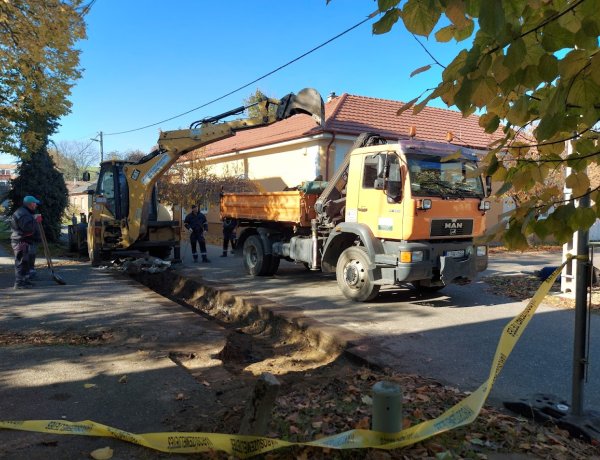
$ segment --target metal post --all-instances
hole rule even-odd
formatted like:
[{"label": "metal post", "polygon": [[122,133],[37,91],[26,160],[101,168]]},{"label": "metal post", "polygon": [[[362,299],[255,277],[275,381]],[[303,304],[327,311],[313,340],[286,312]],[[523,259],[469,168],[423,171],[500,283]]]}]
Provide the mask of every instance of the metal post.
[{"label": "metal post", "polygon": [[402,392],[401,388],[398,384],[383,381],[376,383],[373,387],[373,405],[372,428],[373,431],[388,433],[396,433],[402,430]]},{"label": "metal post", "polygon": [[[577,259],[577,266],[575,284],[575,321],[572,388],[572,415],[579,416],[583,414],[583,397],[585,378],[585,374],[587,366],[586,344],[587,330],[587,312],[588,304],[587,300],[588,286],[590,281],[589,270],[589,260]],[[577,244],[576,252],[577,256],[589,257],[589,253],[588,230],[577,230],[575,237]],[[590,198],[588,193],[585,196],[579,199],[579,208],[590,208]]]},{"label": "metal post", "polygon": [[99,132],[100,140],[100,148],[101,160],[101,164],[103,161],[103,132],[101,131]]}]

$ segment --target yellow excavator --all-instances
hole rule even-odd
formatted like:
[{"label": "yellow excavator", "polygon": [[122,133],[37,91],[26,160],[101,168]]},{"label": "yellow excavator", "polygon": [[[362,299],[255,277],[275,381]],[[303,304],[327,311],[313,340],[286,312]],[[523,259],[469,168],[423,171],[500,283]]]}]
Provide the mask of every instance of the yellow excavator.
[{"label": "yellow excavator", "polygon": [[[110,160],[102,163],[96,188],[92,196],[92,205],[87,222],[71,226],[69,233],[71,237],[71,249],[82,251],[85,244],[92,265],[99,265],[105,260],[122,256],[140,257],[146,254],[166,259],[174,249],[174,260],[179,259],[181,221],[172,219],[166,208],[158,203],[156,185],[159,178],[184,154],[220,140],[233,136],[239,131],[265,126],[301,113],[310,115],[321,125],[324,119],[324,104],[319,92],[307,87],[296,94],[290,93],[280,100],[268,98],[256,103],[260,114],[254,117],[224,121],[222,119],[244,113],[250,106],[242,106],[219,115],[193,122],[188,129],[161,132],[158,142],[158,148],[137,162]],[[272,106],[276,107],[275,114],[268,110]],[[87,242],[81,236],[87,230]]]}]

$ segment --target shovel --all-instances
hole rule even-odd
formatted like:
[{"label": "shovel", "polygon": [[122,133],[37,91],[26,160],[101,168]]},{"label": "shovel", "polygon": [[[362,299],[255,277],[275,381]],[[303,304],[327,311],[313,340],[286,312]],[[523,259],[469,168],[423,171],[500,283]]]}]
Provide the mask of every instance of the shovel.
[{"label": "shovel", "polygon": [[57,284],[62,285],[66,285],[66,281],[61,277],[55,273],[51,259],[49,254],[49,250],[47,241],[43,227],[40,222],[36,221],[40,234],[44,250],[44,252],[48,266],[51,272],[52,278]]}]

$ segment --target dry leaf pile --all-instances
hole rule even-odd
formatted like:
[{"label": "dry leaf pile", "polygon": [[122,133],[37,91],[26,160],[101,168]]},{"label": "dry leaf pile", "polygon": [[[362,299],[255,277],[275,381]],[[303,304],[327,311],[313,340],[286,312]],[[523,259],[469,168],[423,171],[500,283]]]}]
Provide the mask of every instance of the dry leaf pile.
[{"label": "dry leaf pile", "polygon": [[[375,383],[385,380],[399,384],[403,391],[403,429],[428,420],[432,420],[467,396],[457,389],[416,375],[402,375],[356,367],[351,364],[340,367],[339,363],[299,375],[283,377],[285,383],[277,400],[268,436],[293,441],[309,441],[357,428],[370,429],[372,406],[372,388]],[[600,459],[600,449],[596,446],[570,438],[567,432],[551,425],[543,426],[491,407],[485,407],[475,422],[470,425],[447,432],[406,448],[389,451],[372,449],[358,449],[343,451],[315,448],[299,447],[274,451],[263,457],[270,460],[301,459],[432,459],[440,460],[466,458],[481,459],[493,458],[494,453],[518,453],[546,459]],[[242,406],[235,408],[239,415],[244,410]],[[228,426],[234,426],[230,417]]]},{"label": "dry leaf pile", "polygon": [[[529,274],[521,274],[519,275],[500,275],[485,277],[481,279],[489,286],[485,290],[494,294],[512,298],[519,301],[528,300],[533,296],[541,284],[541,280],[537,276]],[[551,289],[549,294],[544,298],[543,303],[563,308],[575,308],[575,303],[574,299],[560,296],[560,283],[556,282]],[[600,311],[600,287],[593,287],[590,307],[592,311]]]}]

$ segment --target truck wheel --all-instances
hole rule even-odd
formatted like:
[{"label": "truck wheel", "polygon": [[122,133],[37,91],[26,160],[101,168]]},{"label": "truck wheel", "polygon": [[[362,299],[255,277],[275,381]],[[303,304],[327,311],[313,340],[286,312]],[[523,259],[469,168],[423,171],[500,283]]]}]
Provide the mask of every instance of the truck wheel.
[{"label": "truck wheel", "polygon": [[368,269],[369,263],[369,258],[364,249],[356,246],[352,246],[343,251],[338,260],[336,268],[336,277],[338,285],[343,294],[349,299],[360,302],[365,302],[373,299],[379,294],[380,286],[374,283]]},{"label": "truck wheel", "polygon": [[272,255],[265,255],[261,239],[258,235],[253,235],[248,237],[244,243],[243,250],[243,255],[244,265],[248,274],[255,276],[263,276],[267,274],[271,266],[272,260]]},{"label": "truck wheel", "polygon": [[413,281],[411,283],[416,290],[425,293],[433,293],[438,291],[446,287],[445,285],[439,286],[428,286],[424,285],[419,281]]}]

